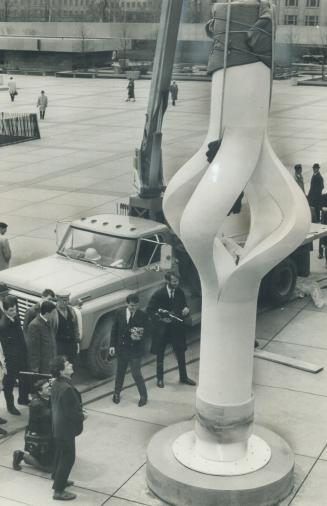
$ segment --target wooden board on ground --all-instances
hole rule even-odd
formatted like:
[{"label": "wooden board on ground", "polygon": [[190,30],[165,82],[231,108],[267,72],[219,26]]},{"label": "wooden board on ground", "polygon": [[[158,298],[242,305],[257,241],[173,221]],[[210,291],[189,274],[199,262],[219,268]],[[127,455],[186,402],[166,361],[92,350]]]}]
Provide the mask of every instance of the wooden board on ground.
[{"label": "wooden board on ground", "polygon": [[323,370],[323,366],[321,366],[282,355],[269,352],[262,350],[257,350],[254,352],[254,356],[261,359],[277,363],[298,369],[308,372],[313,373],[317,373]]}]

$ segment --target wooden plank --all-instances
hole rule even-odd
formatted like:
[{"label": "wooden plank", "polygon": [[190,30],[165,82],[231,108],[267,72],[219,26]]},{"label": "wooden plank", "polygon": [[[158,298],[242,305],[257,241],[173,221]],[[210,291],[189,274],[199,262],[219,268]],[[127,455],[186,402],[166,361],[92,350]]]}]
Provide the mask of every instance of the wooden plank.
[{"label": "wooden plank", "polygon": [[269,352],[262,350],[257,350],[254,352],[254,356],[261,359],[277,363],[308,372],[315,374],[323,370],[323,366],[321,366],[282,355]]}]

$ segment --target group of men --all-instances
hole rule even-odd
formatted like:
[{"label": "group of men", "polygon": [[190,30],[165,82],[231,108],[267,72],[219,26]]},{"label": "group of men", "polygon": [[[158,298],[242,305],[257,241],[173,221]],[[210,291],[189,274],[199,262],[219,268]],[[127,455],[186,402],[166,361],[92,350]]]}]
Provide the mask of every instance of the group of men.
[{"label": "group of men", "polygon": [[137,406],[142,407],[147,403],[147,391],[141,371],[141,360],[144,353],[144,345],[146,336],[150,334],[152,338],[151,351],[157,356],[156,366],[157,386],[164,389],[164,356],[167,345],[171,344],[177,360],[179,372],[180,382],[189,385],[197,384],[187,376],[185,356],[186,346],[185,320],[189,313],[184,292],[179,285],[179,277],[172,271],[165,274],[166,285],[155,292],[150,299],[146,312],[139,309],[139,297],[135,294],[130,294],[126,299],[127,304],[126,308],[119,310],[116,314],[112,329],[109,352],[111,356],[117,356],[117,366],[113,402],[117,404],[120,402],[120,396],[124,381],[125,375],[128,365],[139,392],[140,398]]},{"label": "group of men", "polygon": [[[6,285],[0,284],[1,303],[2,307],[0,317],[0,340],[1,352],[0,359],[3,379],[2,384],[8,412],[18,416],[20,412],[15,405],[13,391],[17,380],[18,382],[18,405],[29,405],[29,396],[30,384],[28,375],[19,374],[23,371],[39,374],[50,374],[50,361],[58,355],[65,355],[70,362],[74,363],[78,352],[79,332],[75,313],[69,303],[70,292],[63,291],[56,294],[50,289],[45,289],[42,294],[42,300],[27,310],[22,327],[18,313],[17,298],[9,294]],[[6,435],[6,431],[0,427],[0,435]],[[0,419],[0,424],[4,424],[6,420]]]}]

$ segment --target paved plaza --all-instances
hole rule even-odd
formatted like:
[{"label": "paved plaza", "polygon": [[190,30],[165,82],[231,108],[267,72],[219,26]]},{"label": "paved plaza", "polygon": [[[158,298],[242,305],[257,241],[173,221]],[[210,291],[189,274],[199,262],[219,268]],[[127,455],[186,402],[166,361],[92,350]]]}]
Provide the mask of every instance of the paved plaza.
[{"label": "paved plaza", "polygon": [[[44,88],[49,99],[45,120],[40,122],[41,139],[0,149],[0,220],[9,223],[8,234],[13,251],[13,265],[56,252],[55,222],[103,212],[115,212],[117,202],[125,201],[132,191],[132,160],[134,148],[139,147],[142,138],[150,81],[136,81],[136,103],[124,102],[127,82],[122,80],[71,79],[17,76],[19,95],[12,105],[6,91],[0,92],[0,112],[34,112],[39,91]],[[258,315],[257,336],[261,347],[267,350],[323,365],[325,369],[316,375],[256,359],[254,374],[256,402],[256,421],[284,437],[293,449],[296,459],[296,480],[293,495],[283,502],[283,506],[327,506],[327,307],[317,310],[309,299],[296,299],[285,307],[264,310]],[[195,388],[179,384],[175,361],[170,354],[166,361],[165,389],[158,389],[154,378],[155,368],[153,361],[144,367],[150,402],[143,408],[137,408],[138,395],[135,386],[122,391],[122,401],[117,407],[111,400],[113,380],[103,383],[82,394],[89,415],[83,433],[77,440],[77,459],[72,473],[78,497],[74,504],[82,506],[163,506],[162,502],[151,494],[145,484],[146,447],[153,434],[166,425],[193,418],[194,412]],[[302,162],[307,190],[313,162],[319,162],[327,184],[327,88],[292,87],[290,81],[275,82],[269,130],[274,149],[288,168]],[[166,178],[170,177],[199,147],[206,132],[210,99],[210,83],[180,82],[177,106],[168,108],[164,121],[163,155]],[[0,442],[0,506],[47,506],[53,504],[50,477],[25,465],[20,473],[11,469],[12,451],[23,446],[23,432],[19,430]],[[197,380],[199,360],[198,327],[192,330],[192,342],[187,353],[189,376]],[[27,409],[23,407],[20,419],[5,413],[1,395],[0,415],[8,418],[8,429],[19,429],[27,421]],[[327,273],[315,250],[312,254],[312,270],[323,278]],[[132,379],[128,376],[126,386],[132,386]]]}]

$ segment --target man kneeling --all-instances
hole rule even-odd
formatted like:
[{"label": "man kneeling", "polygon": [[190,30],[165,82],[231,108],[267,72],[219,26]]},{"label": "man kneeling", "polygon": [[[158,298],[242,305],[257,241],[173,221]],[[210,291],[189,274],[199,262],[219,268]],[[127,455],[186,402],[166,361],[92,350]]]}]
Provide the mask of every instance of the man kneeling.
[{"label": "man kneeling", "polygon": [[16,470],[21,470],[21,462],[23,461],[27,464],[31,465],[45,472],[52,472],[54,456],[54,449],[52,433],[52,424],[50,404],[50,385],[48,380],[43,379],[36,382],[34,386],[35,393],[29,405],[29,420],[28,425],[25,431],[25,452],[18,450],[14,451],[13,458],[13,468]]}]

